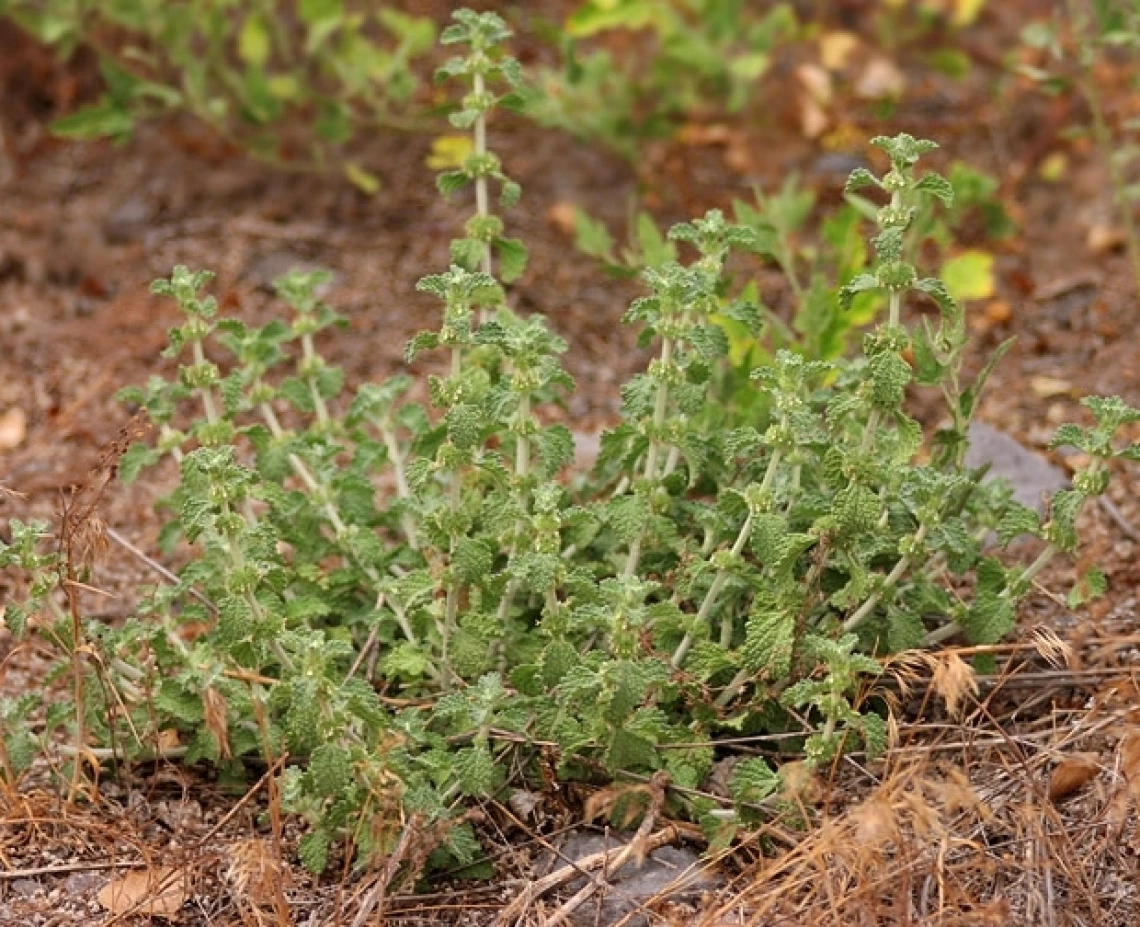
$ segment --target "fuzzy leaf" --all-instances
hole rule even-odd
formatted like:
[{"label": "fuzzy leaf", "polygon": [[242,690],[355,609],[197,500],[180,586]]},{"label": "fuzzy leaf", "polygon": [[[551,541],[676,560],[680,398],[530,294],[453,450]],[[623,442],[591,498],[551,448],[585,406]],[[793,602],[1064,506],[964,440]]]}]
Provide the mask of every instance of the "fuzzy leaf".
[{"label": "fuzzy leaf", "polygon": [[441,194],[447,197],[464,188],[471,180],[464,171],[458,170],[449,170],[438,175],[436,183]]},{"label": "fuzzy leaf", "polygon": [[645,738],[626,730],[618,729],[612,735],[606,755],[606,766],[612,773],[624,770],[640,770],[657,768],[657,750],[653,743]]},{"label": "fuzzy leaf", "polygon": [[839,290],[838,302],[840,310],[849,310],[856,296],[860,293],[879,289],[880,285],[877,276],[870,274],[860,274]]},{"label": "fuzzy leaf", "polygon": [[328,854],[331,842],[328,833],[320,829],[304,834],[298,843],[297,850],[298,856],[303,865],[312,873],[321,874],[328,865]]},{"label": "fuzzy leaf", "polygon": [[134,482],[142,471],[158,463],[162,455],[155,449],[143,444],[135,443],[129,447],[120,460],[119,475],[124,484],[128,485]]},{"label": "fuzzy leaf", "polygon": [[938,198],[947,207],[953,206],[954,188],[947,179],[936,173],[927,173],[917,182],[916,189],[930,194]]},{"label": "fuzzy leaf", "polygon": [[337,744],[325,744],[315,749],[310,758],[308,775],[312,782],[315,794],[323,798],[335,797],[341,794],[348,786],[352,778],[351,758],[347,749]]},{"label": "fuzzy leaf", "polygon": [[834,497],[832,511],[837,527],[842,534],[850,536],[867,533],[875,528],[883,507],[877,495],[868,488],[859,484],[851,484],[839,490]]},{"label": "fuzzy leaf", "polygon": [[765,759],[753,757],[740,761],[733,770],[730,789],[733,798],[736,802],[755,804],[763,801],[776,793],[780,787],[780,778],[771,768]]},{"label": "fuzzy leaf", "polygon": [[999,541],[1003,547],[1008,545],[1014,538],[1024,534],[1038,534],[1040,530],[1040,517],[1035,510],[1015,501],[1011,501],[995,529]]},{"label": "fuzzy leaf", "polygon": [[868,759],[873,760],[883,755],[889,746],[888,728],[886,722],[877,714],[869,712],[860,716],[857,726],[863,742]]},{"label": "fuzzy leaf", "polygon": [[851,193],[861,188],[868,186],[881,186],[880,182],[867,168],[859,167],[852,171],[845,184],[844,193]]},{"label": "fuzzy leaf", "polygon": [[771,679],[785,679],[790,671],[793,654],[795,627],[795,614],[790,611],[760,607],[753,610],[746,623],[746,637],[741,653],[744,666],[752,672],[765,675]]},{"label": "fuzzy leaf", "polygon": [[452,560],[452,564],[457,574],[458,581],[465,584],[476,583],[486,579],[494,560],[494,555],[488,544],[480,540],[469,538],[461,538],[456,547]]},{"label": "fuzzy leaf", "polygon": [[454,761],[455,774],[463,795],[488,797],[502,777],[502,770],[491,753],[484,747],[477,746],[460,750],[455,754]]},{"label": "fuzzy leaf", "polygon": [[527,265],[528,255],[527,249],[519,239],[507,238],[497,238],[494,243],[494,250],[499,260],[500,274],[504,283],[510,283],[521,277]]}]

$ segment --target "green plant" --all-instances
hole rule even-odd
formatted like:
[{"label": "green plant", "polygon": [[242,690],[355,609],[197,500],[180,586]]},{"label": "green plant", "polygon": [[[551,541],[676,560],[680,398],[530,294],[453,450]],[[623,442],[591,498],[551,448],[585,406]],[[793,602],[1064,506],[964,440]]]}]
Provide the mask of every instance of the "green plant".
[{"label": "green plant", "polygon": [[[782,313],[765,306],[754,278],[738,289],[722,292],[722,311],[713,316],[729,341],[728,363],[715,373],[714,393],[738,413],[737,420],[759,421],[767,414],[762,397],[748,381],[754,367],[770,363],[776,350],[791,349],[811,360],[833,360],[849,353],[853,337],[880,314],[886,303],[881,293],[862,292],[844,307],[838,298],[843,287],[867,268],[871,255],[865,236],[865,223],[877,221],[878,205],[854,191],[846,191],[844,205],[820,217],[815,194],[792,173],[775,193],[754,190],[755,204],[738,200],[733,203],[734,220],[752,233],[755,253],[778,267],[787,283],[790,306]],[[1014,225],[996,195],[997,180],[960,162],[953,162],[947,178],[954,198],[943,214],[929,208],[918,208],[904,238],[904,251],[911,262],[922,248],[935,253],[950,294],[959,300],[993,295],[993,254],[978,247],[960,248],[956,245],[966,225],[975,226],[975,237],[998,242],[1012,233]],[[608,228],[581,210],[575,210],[576,248],[598,259],[607,272],[620,277],[633,276],[647,268],[658,268],[676,259],[676,244],[661,234],[649,213],[634,213],[629,242],[618,250]],[[758,337],[747,322],[733,317],[739,305],[759,305],[765,325]]]},{"label": "green plant", "polygon": [[344,157],[344,146],[362,130],[376,125],[415,126],[423,124],[411,107],[419,82],[413,65],[434,45],[436,29],[430,20],[405,14],[389,6],[345,3],[341,0],[265,0],[237,6],[227,0],[192,2],[185,0],[1,0],[0,11],[66,56],[83,44],[98,51],[106,91],[98,102],[58,121],[53,128],[64,136],[125,138],[140,121],[161,112],[185,110],[223,136],[262,157],[285,166],[342,167],[353,181],[371,190],[377,182],[360,164]]},{"label": "green plant", "polygon": [[[988,371],[968,386],[959,377],[965,327],[958,306],[937,279],[921,278],[903,255],[906,233],[923,198],[950,199],[948,182],[915,166],[934,145],[905,136],[875,139],[891,165],[882,177],[858,170],[849,183],[888,198],[878,211],[874,269],[854,276],[839,293],[845,308],[863,293],[883,292],[888,312],[854,359],[813,360],[783,349],[752,373],[768,421],[726,428],[705,406],[720,404],[713,375],[730,348],[714,317],[724,313],[725,262],[733,249],[764,249],[755,232],[714,211],[669,233],[687,262],[666,261],[642,274],[649,292],[626,312],[658,356],[623,389],[623,422],[603,437],[598,468],[578,493],[558,478],[574,450],[570,431],[547,422],[542,408],[572,385],[557,360],[565,346],[538,318],[519,319],[490,269],[518,270],[519,245],[503,245],[503,221],[490,213],[489,180],[513,203],[518,191],[485,144],[488,115],[515,82],[518,66],[498,49],[508,33],[499,16],[460,11],[441,39],[467,48],[440,73],[467,84],[458,122],[476,138],[464,167],[439,178],[445,194],[473,186],[475,209],[448,270],[419,281],[442,305],[442,324],[413,338],[407,355],[443,352],[443,372],[428,378],[428,407],[408,400],[408,376],[349,389],[318,351],[319,334],[338,319],[315,295],[319,274],[292,274],[278,285],[292,318],[256,327],[220,317],[205,274],[178,268],[154,290],[177,301],[185,321],[170,333],[180,375],[126,394],[146,410],[159,431],[155,446],[135,444],[120,461],[124,479],[169,454],[181,468],[163,543],[183,561],[176,584],[156,591],[138,617],[118,627],[87,621],[81,661],[42,624],[17,629],[42,635],[94,681],[83,704],[58,701],[37,739],[48,750],[65,728],[88,758],[125,761],[169,751],[172,730],[182,759],[239,769],[243,756],[296,759],[283,774],[284,805],[310,822],[298,852],[318,872],[342,840],[365,862],[391,850],[410,831],[465,867],[480,856],[475,834],[458,813],[464,799],[542,783],[541,742],[563,775],[594,779],[668,771],[678,810],[723,833],[710,799],[694,795],[714,763],[710,739],[721,731],[790,732],[789,753],[823,764],[845,746],[882,751],[887,723],[860,695],[881,655],[962,633],[977,642],[995,641],[1012,628],[1016,606],[1051,556],[1076,546],[1075,518],[1086,498],[1104,491],[1112,457],[1140,458],[1140,446],[1115,447],[1116,432],[1140,415],[1117,400],[1089,400],[1096,427],[1062,429],[1057,440],[1077,444],[1093,461],[1041,519],[962,467],[963,437]],[[911,381],[941,388],[951,422],[931,445],[903,407]],[[732,788],[743,809],[775,791],[779,776],[763,758],[743,763]],[[1020,533],[1039,533],[1048,546],[1029,566],[1008,566],[984,545],[991,530],[1005,543]],[[4,563],[42,572],[36,531],[20,529],[0,550]],[[911,298],[933,300],[940,322],[907,325]],[[737,301],[731,314],[758,332],[759,308]],[[27,753],[27,742],[6,744],[9,775]]]},{"label": "green plant", "polygon": [[[554,37],[563,52],[559,67],[539,70],[525,97],[527,112],[543,124],[560,127],[585,137],[599,139],[632,158],[642,140],[667,134],[682,117],[715,105],[735,112],[743,107],[770,66],[775,48],[795,33],[797,23],[791,4],[779,3],[761,13],[739,0],[588,0],[575,9]],[[582,43],[594,46],[580,51]]]},{"label": "green plant", "polygon": [[1087,102],[1091,119],[1090,133],[1107,169],[1112,189],[1112,205],[1123,228],[1128,259],[1136,287],[1140,290],[1140,229],[1137,225],[1136,206],[1140,191],[1134,177],[1140,149],[1137,137],[1140,120],[1128,110],[1118,114],[1111,111],[1101,83],[1101,74],[1114,58],[1125,73],[1129,91],[1135,91],[1134,73],[1140,47],[1140,4],[1133,0],[1066,0],[1065,15],[1070,32],[1071,60],[1067,60],[1067,48],[1056,22],[1031,24],[1022,31],[1022,42],[1046,54],[1047,68],[1023,67],[1020,71],[1051,91],[1075,87]]}]

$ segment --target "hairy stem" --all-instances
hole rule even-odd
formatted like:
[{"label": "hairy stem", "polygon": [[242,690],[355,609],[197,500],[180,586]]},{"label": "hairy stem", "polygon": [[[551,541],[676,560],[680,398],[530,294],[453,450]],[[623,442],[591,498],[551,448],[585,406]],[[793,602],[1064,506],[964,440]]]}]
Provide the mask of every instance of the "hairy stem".
[{"label": "hairy stem", "polygon": [[[669,391],[667,383],[663,375],[657,386],[652,424],[653,433],[651,436],[645,464],[644,477],[650,488],[658,477],[657,464],[661,444],[657,436],[664,425],[667,412]],[[634,575],[638,567],[646,530],[642,529],[631,544],[622,576],[627,578]],[[665,374],[672,363],[674,347],[673,339],[667,337],[663,339],[660,361],[661,371]]]},{"label": "hairy stem", "polygon": [[[907,556],[902,556],[884,580],[881,588],[870,595],[858,609],[843,623],[843,630],[848,633],[859,627],[869,616],[880,601],[884,593],[891,589],[897,584],[911,564],[911,558]],[[913,540],[915,544],[921,544],[925,538],[928,531],[927,525],[921,524],[915,533]]]}]

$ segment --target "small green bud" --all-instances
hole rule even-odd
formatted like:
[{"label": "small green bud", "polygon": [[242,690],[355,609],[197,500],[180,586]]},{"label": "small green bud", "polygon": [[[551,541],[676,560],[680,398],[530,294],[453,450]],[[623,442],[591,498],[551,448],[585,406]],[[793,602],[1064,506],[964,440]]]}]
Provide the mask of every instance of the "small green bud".
[{"label": "small green bud", "polygon": [[877,223],[881,228],[896,227],[907,227],[911,222],[914,215],[914,209],[904,206],[886,205],[877,212]]},{"label": "small green bud", "polygon": [[912,265],[903,261],[894,261],[881,264],[876,273],[877,280],[882,287],[894,292],[902,292],[912,288],[917,280],[917,273]]},{"label": "small green bud", "polygon": [[482,155],[472,154],[464,160],[463,169],[470,177],[474,178],[498,175],[501,171],[501,163],[499,157],[489,152]]},{"label": "small green bud", "polygon": [[201,423],[195,430],[195,435],[204,446],[219,447],[232,443],[235,435],[234,426],[229,421],[222,419],[213,423]]},{"label": "small green bud", "polygon": [[492,215],[481,216],[477,215],[469,219],[465,225],[465,235],[474,240],[484,242],[490,242],[502,236],[504,231],[504,223],[500,217]]},{"label": "small green bud", "polygon": [[759,483],[752,483],[744,490],[743,495],[750,514],[754,516],[770,511],[774,501],[771,491],[764,489]]},{"label": "small green bud", "polygon": [[299,375],[304,379],[309,379],[317,377],[322,369],[326,366],[326,362],[319,356],[315,355],[299,361],[297,367]]},{"label": "small green bud", "polygon": [[[495,99],[494,95],[486,91],[480,93],[472,92],[465,95],[462,100],[461,105],[462,109],[471,110],[478,112],[486,112],[493,108],[495,104]],[[488,60],[483,56],[479,56],[484,61]],[[486,66],[481,69],[486,72]],[[473,71],[477,69],[473,66]]]},{"label": "small green bud", "polygon": [[276,391],[273,386],[260,380],[252,386],[249,396],[251,402],[255,405],[260,405],[271,401],[276,396]]},{"label": "small green bud", "polygon": [[720,571],[727,571],[732,569],[740,560],[738,556],[733,554],[731,550],[719,550],[714,552],[710,559],[710,563],[715,570]]},{"label": "small green bud", "polygon": [[320,323],[316,316],[308,314],[299,314],[294,319],[291,325],[292,332],[297,336],[310,335],[316,332],[320,329]]},{"label": "small green bud", "polygon": [[899,554],[913,561],[918,560],[924,553],[926,549],[926,545],[912,536],[907,536],[900,540],[899,545]]},{"label": "small green bud", "polygon": [[226,537],[236,537],[240,535],[245,527],[245,522],[241,515],[234,513],[223,513],[216,518],[216,526],[219,533]]},{"label": "small green bud", "polygon": [[217,366],[208,361],[200,364],[188,365],[182,367],[180,371],[180,377],[182,384],[191,389],[208,389],[216,385],[219,379],[219,372]]},{"label": "small green bud", "polygon": [[882,178],[882,185],[885,190],[892,193],[899,192],[905,190],[908,185],[908,181],[905,175],[896,169],[892,169]]},{"label": "small green bud", "polygon": [[1104,469],[1097,470],[1086,470],[1076,473],[1073,478],[1073,486],[1075,490],[1087,496],[1101,496],[1106,490],[1110,480],[1110,473]]}]

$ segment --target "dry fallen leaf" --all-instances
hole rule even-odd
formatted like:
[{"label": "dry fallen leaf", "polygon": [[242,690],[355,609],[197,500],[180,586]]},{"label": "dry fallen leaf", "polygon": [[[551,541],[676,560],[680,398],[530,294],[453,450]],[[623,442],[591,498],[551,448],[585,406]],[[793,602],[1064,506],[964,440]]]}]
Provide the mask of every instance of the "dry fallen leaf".
[{"label": "dry fallen leaf", "polygon": [[1109,833],[1115,840],[1120,838],[1131,816],[1130,812],[1140,804],[1140,729],[1133,727],[1131,731],[1123,736],[1118,746],[1117,767],[1124,779],[1124,787],[1117,787],[1107,805],[1104,816],[1109,828]]},{"label": "dry fallen leaf", "polygon": [[515,789],[508,798],[508,803],[513,811],[524,820],[530,820],[544,800],[544,796],[540,793],[522,789]]},{"label": "dry fallen leaf", "polygon": [[1094,753],[1078,753],[1067,757],[1055,768],[1050,779],[1048,789],[1048,797],[1051,802],[1058,803],[1081,789],[1097,775],[1100,769],[1099,756]]},{"label": "dry fallen leaf", "polygon": [[906,87],[906,78],[902,71],[890,60],[882,57],[876,57],[869,62],[854,85],[854,93],[863,100],[878,100],[901,96]]},{"label": "dry fallen leaf", "polygon": [[828,117],[822,106],[810,96],[804,95],[800,101],[800,125],[801,131],[805,138],[812,139],[818,138],[826,129],[829,123]]},{"label": "dry fallen leaf", "polygon": [[859,37],[853,33],[841,30],[824,32],[819,38],[820,54],[820,59],[824,67],[831,71],[840,71],[847,67],[852,55],[861,43]]},{"label": "dry fallen leaf", "polygon": [[98,893],[97,900],[103,908],[117,916],[132,914],[174,919],[189,896],[188,879],[185,871],[169,867],[158,867],[150,870],[134,870],[108,884]]},{"label": "dry fallen leaf", "polygon": [[1035,376],[1030,379],[1030,385],[1035,395],[1041,398],[1048,398],[1071,394],[1073,387],[1069,381],[1058,378],[1043,376]]},{"label": "dry fallen leaf", "polygon": [[179,747],[181,742],[180,735],[177,729],[171,728],[167,728],[158,732],[156,740],[156,747],[159,752],[169,751]]},{"label": "dry fallen leaf", "polygon": [[563,200],[554,203],[547,212],[547,218],[554,227],[564,234],[570,236],[575,235],[577,224],[577,209],[573,202]]},{"label": "dry fallen leaf", "polygon": [[1013,316],[1013,311],[1008,301],[996,299],[988,302],[985,307],[984,312],[984,316],[989,323],[996,324],[1003,324],[1009,322]]},{"label": "dry fallen leaf", "polygon": [[0,415],[0,451],[12,450],[20,445],[26,437],[27,424],[26,415],[22,408],[14,407]]},{"label": "dry fallen leaf", "polygon": [[1108,833],[1115,839],[1119,840],[1128,821],[1131,804],[1128,791],[1124,789],[1118,789],[1112,796],[1106,807],[1104,814],[1104,819],[1108,825]]},{"label": "dry fallen leaf", "polygon": [[725,149],[724,160],[727,167],[738,174],[747,174],[753,171],[756,165],[749,145],[742,139],[738,139],[729,143]]},{"label": "dry fallen leaf", "polygon": [[1140,731],[1133,731],[1124,737],[1119,745],[1120,763],[1120,769],[1128,784],[1129,792],[1134,802],[1140,805]]},{"label": "dry fallen leaf", "polygon": [[829,103],[833,92],[831,75],[825,69],[809,64],[803,64],[796,68],[796,76],[799,82],[813,100],[822,105]]},{"label": "dry fallen leaf", "polygon": [[1098,255],[1107,253],[1123,247],[1127,241],[1125,232],[1121,228],[1102,224],[1090,226],[1086,236],[1086,244],[1091,253]]}]

